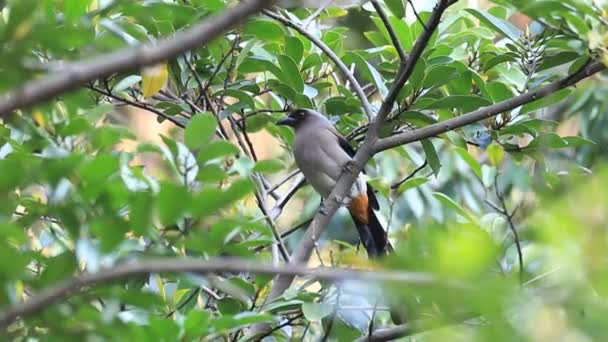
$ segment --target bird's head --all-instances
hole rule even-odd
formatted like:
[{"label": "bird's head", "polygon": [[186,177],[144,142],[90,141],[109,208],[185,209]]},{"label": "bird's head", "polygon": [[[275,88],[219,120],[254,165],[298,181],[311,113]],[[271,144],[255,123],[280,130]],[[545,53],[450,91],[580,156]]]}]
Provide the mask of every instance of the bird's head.
[{"label": "bird's head", "polygon": [[296,129],[307,123],[317,122],[328,123],[330,122],[321,114],[315,111],[310,109],[301,108],[299,109],[295,109],[290,112],[289,115],[282,119],[277,122],[277,125],[284,125],[292,127]]}]

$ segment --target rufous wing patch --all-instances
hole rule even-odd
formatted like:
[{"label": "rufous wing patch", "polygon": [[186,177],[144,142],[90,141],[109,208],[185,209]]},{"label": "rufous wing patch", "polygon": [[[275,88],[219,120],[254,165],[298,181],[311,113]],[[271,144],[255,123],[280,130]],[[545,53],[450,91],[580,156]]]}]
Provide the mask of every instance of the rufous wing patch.
[{"label": "rufous wing patch", "polygon": [[368,197],[366,193],[363,193],[356,196],[352,197],[348,208],[351,214],[360,222],[364,224],[369,224],[369,202]]}]

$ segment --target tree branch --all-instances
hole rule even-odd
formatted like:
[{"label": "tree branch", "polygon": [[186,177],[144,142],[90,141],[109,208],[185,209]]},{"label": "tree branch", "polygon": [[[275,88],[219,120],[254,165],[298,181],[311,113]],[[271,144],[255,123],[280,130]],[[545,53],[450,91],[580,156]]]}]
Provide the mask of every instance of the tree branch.
[{"label": "tree branch", "polygon": [[[379,270],[373,271],[338,268],[311,268],[301,264],[292,264],[278,267],[246,259],[224,258],[212,260],[205,260],[194,258],[159,258],[119,265],[96,273],[84,274],[66,281],[43,291],[23,303],[3,308],[0,312],[0,327],[6,327],[20,317],[26,317],[37,313],[54,303],[68,298],[87,287],[103,283],[108,283],[136,276],[145,275],[150,273],[173,272],[215,273],[226,272],[238,273],[243,272],[251,272],[265,274],[277,274],[293,276],[300,275],[305,275],[327,280],[357,279],[367,281],[399,282],[425,285],[440,284],[433,275],[423,273]],[[462,287],[462,284],[454,283],[446,286]]]},{"label": "tree branch", "polygon": [[406,61],[402,63],[395,80],[378,113],[378,117],[370,124],[368,137],[379,137],[380,133],[380,129],[391,112],[398,95],[401,90],[411,75],[422,53],[428,44],[432,35],[437,27],[444,12],[454,1],[451,3],[446,0],[439,0],[435,6],[422,32],[416,41]]},{"label": "tree branch", "polygon": [[[321,209],[315,216],[309,227],[298,246],[291,256],[293,263],[300,263],[309,259],[317,240],[341,204],[340,200],[352,185],[361,171],[374,154],[374,146],[378,139],[381,126],[390,112],[398,93],[409,77],[417,60],[428,42],[433,31],[424,31],[418,39],[406,63],[403,63],[396,80],[392,86],[378,114],[371,123],[369,132],[365,140],[356,153],[349,171],[342,174],[331,193],[325,200]],[[275,277],[274,285],[270,290],[266,299],[268,303],[279,296],[291,285],[294,275],[283,275]],[[434,30],[439,23],[441,16],[448,6],[447,0],[439,0],[426,26]],[[251,331],[256,332],[268,329],[267,325],[256,325]]]},{"label": "tree branch", "polygon": [[418,129],[389,137],[379,140],[374,147],[375,152],[383,151],[398,146],[436,136],[443,133],[465,126],[516,108],[522,105],[539,99],[547,96],[557,91],[575,84],[583,79],[606,69],[604,65],[598,62],[591,62],[578,71],[567,77],[555,82],[549,84],[537,90],[528,92],[504,101],[485,107],[480,108],[472,112]]},{"label": "tree branch", "polygon": [[122,72],[156,64],[175,57],[182,53],[196,48],[207,43],[230,28],[237,25],[248,17],[273,4],[276,0],[252,0],[243,2],[219,15],[212,17],[189,29],[176,34],[172,37],[161,41],[155,44],[147,44],[101,55],[87,60],[73,63],[42,78],[29,81],[18,88],[0,96],[0,118],[6,116],[15,110],[49,100],[56,96],[99,78]]},{"label": "tree branch", "polygon": [[338,68],[345,78],[349,81],[361,103],[365,113],[370,120],[373,118],[374,114],[371,108],[371,106],[360,84],[348,68],[341,60],[326,44],[316,37],[303,27],[292,21],[268,10],[261,11],[266,15],[282,23],[286,26],[291,27],[307,38],[327,55]]},{"label": "tree branch", "polygon": [[386,13],[378,2],[377,0],[372,0],[371,2],[376,11],[383,22],[388,32],[392,42],[395,48],[402,63],[405,63],[407,56],[399,39]]}]

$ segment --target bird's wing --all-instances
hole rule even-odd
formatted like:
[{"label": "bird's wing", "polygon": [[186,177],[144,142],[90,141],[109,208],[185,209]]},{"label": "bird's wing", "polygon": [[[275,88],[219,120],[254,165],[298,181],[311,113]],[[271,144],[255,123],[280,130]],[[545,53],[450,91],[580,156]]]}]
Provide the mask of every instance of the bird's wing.
[{"label": "bird's wing", "polygon": [[[352,158],[356,155],[356,151],[348,142],[342,135],[335,130],[332,130],[332,133],[336,136],[339,146]],[[377,199],[375,195],[375,191],[368,182],[367,184],[367,194],[369,199],[369,203],[373,209],[378,210],[379,208],[379,204]],[[365,170],[362,171],[365,173]]]}]

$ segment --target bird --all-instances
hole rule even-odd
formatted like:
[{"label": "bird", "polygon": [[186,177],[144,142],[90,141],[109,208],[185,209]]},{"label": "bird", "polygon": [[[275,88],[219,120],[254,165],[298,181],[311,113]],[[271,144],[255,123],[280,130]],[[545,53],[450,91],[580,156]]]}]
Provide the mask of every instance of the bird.
[{"label": "bird", "polygon": [[[308,182],[324,199],[328,197],[343,172],[351,165],[356,151],[336,129],[326,116],[312,109],[300,108],[293,110],[285,117],[278,121],[276,125],[284,125],[293,128],[295,132],[295,138],[292,146],[295,162]],[[379,221],[374,211],[380,208],[373,188],[367,183],[365,174],[361,172],[343,201],[353,219],[359,235],[361,242],[370,258],[386,256],[392,249],[386,232]]]}]

